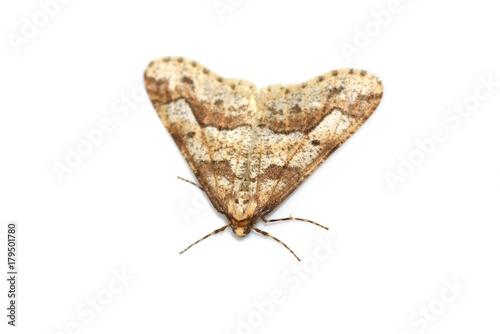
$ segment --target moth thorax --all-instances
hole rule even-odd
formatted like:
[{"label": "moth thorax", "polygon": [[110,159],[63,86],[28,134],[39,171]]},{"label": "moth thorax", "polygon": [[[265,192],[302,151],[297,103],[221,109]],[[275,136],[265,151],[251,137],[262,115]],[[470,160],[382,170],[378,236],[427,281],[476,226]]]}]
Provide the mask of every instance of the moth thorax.
[{"label": "moth thorax", "polygon": [[257,206],[257,204],[255,200],[251,198],[250,193],[245,191],[242,191],[237,193],[235,197],[231,200],[229,200],[228,207],[228,215],[238,221],[242,221],[253,217]]}]

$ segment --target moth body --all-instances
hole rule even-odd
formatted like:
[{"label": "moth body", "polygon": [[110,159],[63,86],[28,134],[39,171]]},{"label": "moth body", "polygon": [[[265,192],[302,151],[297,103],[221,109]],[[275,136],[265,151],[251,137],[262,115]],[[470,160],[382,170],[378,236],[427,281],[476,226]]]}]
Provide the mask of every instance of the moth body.
[{"label": "moth body", "polygon": [[255,217],[255,211],[257,204],[255,200],[251,198],[251,194],[247,191],[239,191],[234,198],[229,200],[227,216],[228,216],[229,224],[234,232],[237,236],[242,237],[248,234],[257,221],[259,217]]}]

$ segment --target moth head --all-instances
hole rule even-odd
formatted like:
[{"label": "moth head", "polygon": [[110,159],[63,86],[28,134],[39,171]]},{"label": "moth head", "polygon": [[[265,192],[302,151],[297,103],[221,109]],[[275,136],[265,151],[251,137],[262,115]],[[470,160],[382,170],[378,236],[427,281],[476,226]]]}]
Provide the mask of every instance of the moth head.
[{"label": "moth head", "polygon": [[254,224],[256,223],[257,219],[258,218],[254,217],[247,219],[239,221],[239,220],[234,219],[234,217],[229,217],[229,225],[237,236],[242,237],[250,233]]}]

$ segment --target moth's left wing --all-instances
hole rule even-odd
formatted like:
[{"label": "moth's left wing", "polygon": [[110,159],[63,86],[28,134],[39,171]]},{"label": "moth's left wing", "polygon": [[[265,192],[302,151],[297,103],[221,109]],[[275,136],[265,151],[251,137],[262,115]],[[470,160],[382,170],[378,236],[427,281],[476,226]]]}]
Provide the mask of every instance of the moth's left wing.
[{"label": "moth's left wing", "polygon": [[262,89],[258,103],[260,114],[258,130],[259,136],[253,159],[258,166],[260,172],[256,177],[259,214],[262,216],[273,210],[279,204],[292,192],[333,152],[349,138],[367,119],[375,110],[382,98],[383,88],[377,77],[361,70],[343,69],[328,73],[302,84],[289,86],[275,85]]}]

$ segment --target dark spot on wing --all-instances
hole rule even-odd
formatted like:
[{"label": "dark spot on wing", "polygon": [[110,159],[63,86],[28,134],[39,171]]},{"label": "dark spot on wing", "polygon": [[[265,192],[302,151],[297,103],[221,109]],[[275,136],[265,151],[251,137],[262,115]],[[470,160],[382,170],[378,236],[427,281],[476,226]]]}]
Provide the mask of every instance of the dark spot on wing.
[{"label": "dark spot on wing", "polygon": [[188,85],[194,85],[194,82],[190,77],[184,76],[181,78],[181,82]]},{"label": "dark spot on wing", "polygon": [[302,110],[297,104],[295,105],[291,108],[290,109],[289,111],[292,113],[298,113],[302,112]]}]

